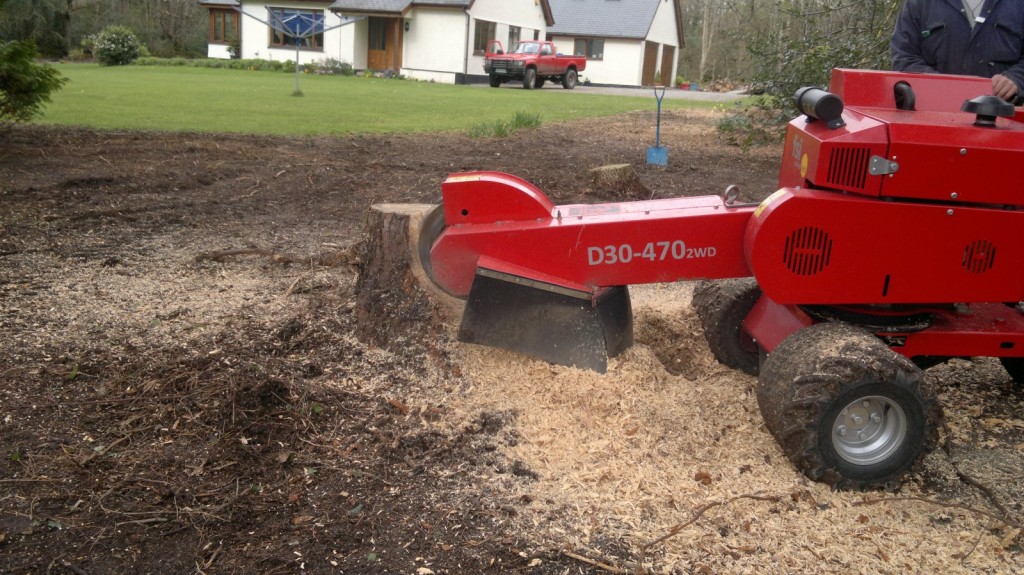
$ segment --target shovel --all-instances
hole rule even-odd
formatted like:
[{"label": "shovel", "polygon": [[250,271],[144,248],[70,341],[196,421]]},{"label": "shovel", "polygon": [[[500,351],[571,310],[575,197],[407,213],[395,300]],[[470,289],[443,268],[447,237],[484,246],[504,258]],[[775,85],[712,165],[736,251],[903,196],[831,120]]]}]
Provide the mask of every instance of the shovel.
[{"label": "shovel", "polygon": [[659,91],[657,85],[654,89],[654,93],[657,101],[656,146],[647,148],[647,164],[667,166],[668,155],[668,149],[660,145],[661,106],[665,92],[665,87],[661,86]]}]

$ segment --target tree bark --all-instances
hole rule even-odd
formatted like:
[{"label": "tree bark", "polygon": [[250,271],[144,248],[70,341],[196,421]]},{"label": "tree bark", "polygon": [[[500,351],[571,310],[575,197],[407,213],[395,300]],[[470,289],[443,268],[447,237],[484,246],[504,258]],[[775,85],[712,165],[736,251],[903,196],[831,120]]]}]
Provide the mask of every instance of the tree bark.
[{"label": "tree bark", "polygon": [[366,220],[364,243],[359,251],[358,274],[356,288],[357,338],[362,342],[402,354],[439,354],[444,343],[454,338],[454,327],[461,316],[462,303],[440,290],[428,277],[419,260],[420,223],[423,217],[435,206],[418,204],[379,204],[371,207]]},{"label": "tree bark", "polygon": [[590,183],[594,189],[614,198],[635,199],[649,199],[650,193],[642,183],[635,170],[631,164],[610,164],[589,170]]}]

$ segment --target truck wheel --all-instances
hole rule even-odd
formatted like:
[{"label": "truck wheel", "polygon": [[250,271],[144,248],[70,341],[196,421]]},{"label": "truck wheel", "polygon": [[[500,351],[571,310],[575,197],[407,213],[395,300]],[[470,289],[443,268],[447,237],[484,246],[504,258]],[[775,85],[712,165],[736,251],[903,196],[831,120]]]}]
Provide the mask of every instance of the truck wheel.
[{"label": "truck wheel", "polygon": [[794,465],[809,478],[840,488],[862,488],[886,485],[914,467],[936,443],[936,422],[942,417],[935,394],[924,383],[923,372],[908,360],[890,349],[870,333],[844,323],[822,323],[802,329],[786,339],[769,355],[762,368],[757,387],[757,398],[765,424]]},{"label": "truck wheel", "polygon": [[500,87],[501,83],[501,78],[493,74],[489,76],[489,83],[490,87],[496,88]]},{"label": "truck wheel", "polygon": [[564,89],[568,89],[570,90],[576,87],[577,83],[578,76],[576,70],[570,69],[562,76],[562,85]]},{"label": "truck wheel", "polygon": [[702,281],[696,285],[693,295],[693,305],[703,328],[705,338],[714,357],[722,364],[750,375],[757,375],[759,370],[760,354],[757,344],[742,330],[742,323],[761,296],[761,291],[754,278],[739,278],[714,281]]},{"label": "truck wheel", "polygon": [[540,89],[545,85],[546,79],[542,77],[538,77],[536,81],[535,88]]},{"label": "truck wheel", "polygon": [[529,90],[535,89],[536,81],[536,70],[532,68],[525,69],[523,80],[523,88]]},{"label": "truck wheel", "polygon": [[1024,358],[1020,357],[1001,357],[1000,361],[1006,371],[1017,386],[1024,386]]}]

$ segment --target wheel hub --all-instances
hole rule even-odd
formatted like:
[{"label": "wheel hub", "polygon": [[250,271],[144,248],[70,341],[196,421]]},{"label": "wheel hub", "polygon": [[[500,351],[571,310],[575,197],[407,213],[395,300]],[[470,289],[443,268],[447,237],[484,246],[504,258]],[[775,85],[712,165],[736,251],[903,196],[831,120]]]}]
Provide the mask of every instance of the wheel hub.
[{"label": "wheel hub", "polygon": [[902,445],[907,433],[907,418],[901,407],[890,399],[882,396],[867,396],[850,403],[840,411],[832,427],[832,443],[837,454],[846,461],[858,465],[871,465],[882,461],[889,457]]}]

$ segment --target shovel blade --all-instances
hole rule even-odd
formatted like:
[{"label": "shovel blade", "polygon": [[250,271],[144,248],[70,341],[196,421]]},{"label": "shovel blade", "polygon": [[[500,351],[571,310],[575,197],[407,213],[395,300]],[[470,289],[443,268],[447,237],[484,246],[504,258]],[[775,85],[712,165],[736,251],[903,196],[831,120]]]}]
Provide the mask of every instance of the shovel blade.
[{"label": "shovel blade", "polygon": [[595,295],[487,270],[479,270],[474,278],[458,334],[459,341],[480,344],[512,351],[555,364],[606,372],[608,360],[633,344],[631,305],[627,286],[608,288]]},{"label": "shovel blade", "polygon": [[667,147],[661,146],[656,146],[647,148],[647,164],[667,166],[668,156],[668,151]]}]

